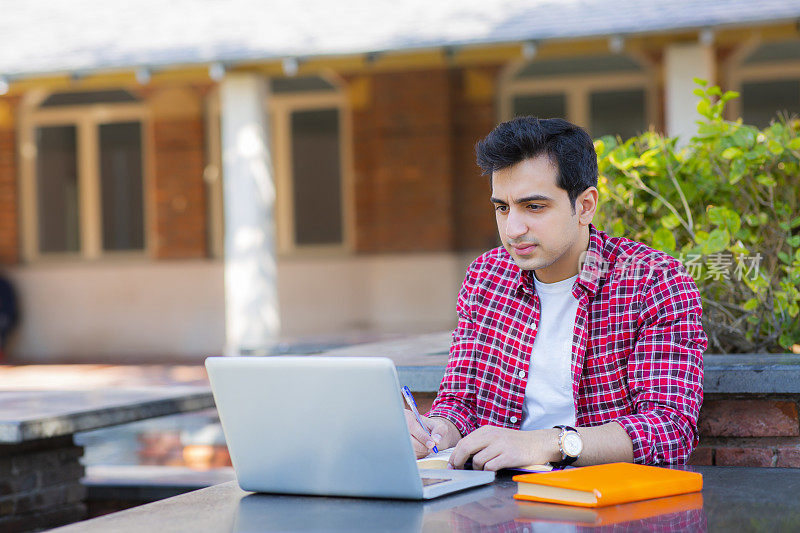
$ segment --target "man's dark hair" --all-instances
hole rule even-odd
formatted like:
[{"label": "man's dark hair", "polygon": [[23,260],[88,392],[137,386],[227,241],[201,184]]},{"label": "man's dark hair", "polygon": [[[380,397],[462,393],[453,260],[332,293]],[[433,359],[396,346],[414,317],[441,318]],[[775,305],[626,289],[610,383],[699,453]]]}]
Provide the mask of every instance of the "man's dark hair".
[{"label": "man's dark hair", "polygon": [[596,153],[591,138],[585,130],[565,120],[557,118],[541,119],[531,116],[525,116],[501,123],[483,139],[476,144],[477,163],[485,174],[491,176],[492,172],[512,166],[524,160],[546,154],[558,170],[557,186],[567,191],[574,213],[574,205],[578,195],[591,186],[597,186],[598,167]]}]

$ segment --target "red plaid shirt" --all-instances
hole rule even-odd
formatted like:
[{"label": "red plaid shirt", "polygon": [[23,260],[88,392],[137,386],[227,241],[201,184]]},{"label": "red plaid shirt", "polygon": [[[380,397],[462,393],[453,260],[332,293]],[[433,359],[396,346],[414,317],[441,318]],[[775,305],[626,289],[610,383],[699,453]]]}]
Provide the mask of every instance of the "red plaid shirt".
[{"label": "red plaid shirt", "polygon": [[[648,464],[683,463],[698,442],[697,421],[702,399],[703,353],[708,343],[701,324],[702,303],[696,285],[681,264],[672,257],[631,240],[611,237],[590,225],[590,240],[583,265],[571,292],[579,302],[574,328],[572,350],[573,393],[578,427],[598,426],[614,420],[624,428],[633,442],[634,462]],[[464,436],[483,425],[520,429],[530,357],[539,321],[540,306],[530,271],[522,271],[501,246],[478,257],[468,269],[457,302],[458,321],[443,382],[428,415],[450,419]]]}]

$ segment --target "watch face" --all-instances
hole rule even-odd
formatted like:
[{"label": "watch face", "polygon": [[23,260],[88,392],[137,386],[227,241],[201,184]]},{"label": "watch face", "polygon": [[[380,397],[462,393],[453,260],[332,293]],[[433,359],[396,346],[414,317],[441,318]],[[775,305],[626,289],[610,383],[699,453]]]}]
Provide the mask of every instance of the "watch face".
[{"label": "watch face", "polygon": [[579,434],[575,432],[567,432],[564,436],[562,442],[563,449],[566,455],[573,457],[578,457],[582,451],[582,440]]}]

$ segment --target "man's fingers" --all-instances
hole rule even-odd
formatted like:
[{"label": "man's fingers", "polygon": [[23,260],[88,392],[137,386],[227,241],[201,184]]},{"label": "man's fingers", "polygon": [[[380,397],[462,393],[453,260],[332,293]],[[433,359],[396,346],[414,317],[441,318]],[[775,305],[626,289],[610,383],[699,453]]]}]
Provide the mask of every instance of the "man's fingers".
[{"label": "man's fingers", "polygon": [[488,471],[498,471],[504,468],[508,468],[510,466],[504,455],[500,454],[486,462],[483,466],[483,470]]},{"label": "man's fingers", "polygon": [[[432,449],[435,444],[435,439],[432,439],[419,423],[414,415],[409,410],[405,410],[405,413],[408,429],[413,441],[417,441],[422,448],[428,450]],[[423,417],[423,423],[427,422]],[[415,452],[416,450],[416,444],[415,446]]]},{"label": "man's fingers", "polygon": [[486,464],[494,459],[500,455],[500,451],[495,449],[491,447],[487,447],[479,451],[473,455],[472,462],[473,470],[486,470]]},{"label": "man's fingers", "polygon": [[450,457],[449,462],[454,468],[463,468],[463,466],[466,462],[474,453],[482,448],[482,446],[476,447],[475,446],[476,439],[471,438],[474,433],[463,438],[459,441]]}]

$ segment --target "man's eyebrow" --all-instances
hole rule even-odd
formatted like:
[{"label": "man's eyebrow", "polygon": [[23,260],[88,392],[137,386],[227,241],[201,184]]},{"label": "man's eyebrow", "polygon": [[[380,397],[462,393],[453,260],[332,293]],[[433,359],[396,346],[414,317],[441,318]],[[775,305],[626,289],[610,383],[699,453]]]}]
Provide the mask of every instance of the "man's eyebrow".
[{"label": "man's eyebrow", "polygon": [[[545,195],[537,194],[532,195],[515,200],[515,203],[519,204],[531,202],[540,201],[552,202],[554,200],[552,198]],[[492,197],[490,202],[494,203],[506,205],[506,202],[497,198]]]}]

